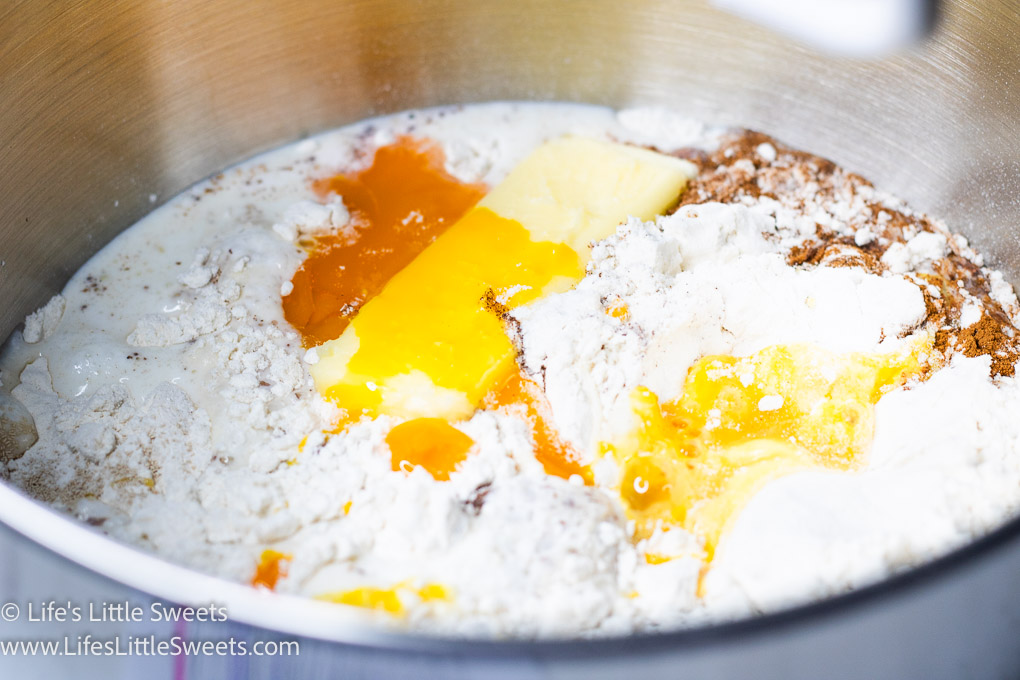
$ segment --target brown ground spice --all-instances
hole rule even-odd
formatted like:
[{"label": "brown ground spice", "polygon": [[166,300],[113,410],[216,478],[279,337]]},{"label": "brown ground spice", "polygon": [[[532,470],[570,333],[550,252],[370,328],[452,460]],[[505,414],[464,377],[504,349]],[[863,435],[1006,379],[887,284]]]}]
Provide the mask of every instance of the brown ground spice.
[{"label": "brown ground spice", "polygon": [[[881,257],[893,243],[905,243],[916,233],[931,232],[945,234],[951,252],[933,264],[933,273],[913,274],[924,294],[927,313],[925,324],[935,335],[935,349],[947,360],[958,351],[969,357],[990,356],[992,377],[1013,375],[1020,356],[1020,333],[1000,304],[991,298],[991,286],[986,270],[968,258],[963,248],[951,234],[927,217],[883,203],[868,180],[846,171],[829,160],[788,147],[757,131],[739,131],[726,138],[712,154],[687,149],[676,153],[699,166],[699,176],[690,183],[678,206],[708,202],[745,203],[764,197],[774,199],[786,207],[810,215],[809,209],[838,204],[857,206],[846,219],[846,228],[841,233],[816,224],[815,237],[790,249],[786,259],[792,267],[860,267],[875,275],[885,272]],[[960,325],[963,307],[970,298],[983,308],[980,320],[967,328]],[[876,238],[859,246],[850,233],[866,227]],[[757,150],[761,144],[771,144],[776,150],[775,160],[767,160]]]}]

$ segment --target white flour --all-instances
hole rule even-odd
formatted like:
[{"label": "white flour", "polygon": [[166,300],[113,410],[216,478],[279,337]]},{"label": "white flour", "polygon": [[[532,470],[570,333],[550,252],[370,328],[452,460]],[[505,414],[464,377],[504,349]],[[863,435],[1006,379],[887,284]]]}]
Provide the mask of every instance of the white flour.
[{"label": "white flour", "polygon": [[65,308],[65,299],[59,294],[53,297],[46,305],[28,316],[25,321],[25,325],[22,334],[24,341],[29,344],[35,344],[51,336],[58,326]]},{"label": "white flour", "polygon": [[932,558],[982,532],[1018,510],[1017,490],[1020,485],[1016,457],[1020,447],[1020,427],[1014,415],[1020,408],[1020,390],[1012,378],[995,385],[988,380],[988,360],[958,357],[951,365],[912,390],[890,393],[878,403],[876,433],[867,469],[851,475],[818,471],[794,473],[767,486],[749,503],[736,522],[707,579],[707,604],[765,611],[789,602],[821,597],[848,589]]},{"label": "white flour", "polygon": [[[423,471],[393,472],[384,438],[395,422],[383,416],[330,434],[336,411],[315,393],[306,366],[317,359],[283,319],[279,301],[303,255],[298,243],[309,236],[348,229],[349,214],[339,200],[318,204],[309,180],[366,162],[366,152],[404,132],[435,138],[445,146],[448,171],[465,181],[495,183],[539,141],[568,132],[630,140],[664,149],[717,147],[719,133],[667,112],[646,109],[620,113],[585,107],[503,104],[407,114],[334,132],[261,157],[196,186],[117,239],[83,268],[56,299],[29,318],[1,355],[0,410],[6,437],[0,463],[12,483],[123,540],[209,573],[249,582],[262,551],[271,548],[292,556],[277,590],[313,596],[367,586],[442,584],[452,595],[449,602],[409,604],[405,625],[468,635],[556,636],[622,633],[764,611],[846,590],[940,554],[1013,515],[1020,499],[1020,389],[1014,378],[989,379],[989,359],[957,357],[925,383],[881,398],[869,464],[859,473],[799,472],[773,482],[753,498],[722,543],[698,597],[698,557],[648,564],[644,554],[697,554],[697,538],[675,528],[635,544],[617,493],[615,464],[598,461],[596,488],[547,475],[534,457],[528,427],[512,414],[481,412],[457,426],[477,443],[470,457],[443,483]],[[516,310],[523,367],[543,383],[560,433],[594,462],[599,445],[632,427],[627,397],[638,384],[675,397],[692,362],[705,353],[748,354],[777,343],[810,342],[835,351],[893,351],[922,329],[927,311],[919,280],[899,274],[928,271],[954,247],[979,262],[962,241],[937,233],[912,233],[883,252],[884,275],[858,267],[790,267],[786,255],[825,226],[863,247],[883,242],[881,216],[868,223],[867,192],[819,199],[816,187],[796,197],[683,206],[676,214],[648,223],[633,220],[593,248],[587,277],[573,290]],[[1015,316],[1017,300],[1000,276],[990,275],[991,298]],[[959,322],[966,327],[981,320],[982,301],[969,297]],[[783,155],[765,141],[754,152],[766,164]],[[39,440],[16,429],[28,410]],[[622,319],[605,313],[610,305],[626,306]],[[736,160],[736,172],[755,170],[752,161]]]},{"label": "white flour", "polygon": [[[789,267],[762,233],[778,233],[774,219],[740,206],[705,204],[686,207],[656,223],[629,222],[618,233],[595,246],[587,277],[572,291],[527,306],[514,314],[521,323],[525,368],[542,378],[560,433],[592,457],[600,441],[614,441],[632,427],[628,402],[632,390],[644,384],[665,399],[675,398],[693,361],[706,354],[748,355],[774,344],[810,342],[834,351],[889,351],[899,335],[916,327],[924,318],[925,306],[919,288],[901,277],[880,278],[856,269],[797,270]],[[629,312],[625,322],[605,313],[605,300],[623,303]]]}]

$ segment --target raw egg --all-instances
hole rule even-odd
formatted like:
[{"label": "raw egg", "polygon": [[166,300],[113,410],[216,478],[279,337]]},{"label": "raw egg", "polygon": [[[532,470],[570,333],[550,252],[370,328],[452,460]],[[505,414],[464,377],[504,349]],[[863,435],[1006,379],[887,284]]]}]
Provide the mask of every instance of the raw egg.
[{"label": "raw egg", "polygon": [[701,538],[709,560],[729,522],[765,482],[798,469],[817,467],[847,471],[859,465],[869,448],[874,432],[874,405],[883,393],[923,374],[922,358],[931,346],[929,339],[907,350],[885,354],[852,353],[838,354],[810,345],[771,346],[747,357],[705,356],[689,369],[680,398],[664,404],[647,388],[638,388],[631,398],[638,427],[624,444],[604,446],[617,458],[622,470],[620,493],[629,516],[637,522],[638,538],[649,536],[657,526],[680,526]]},{"label": "raw egg", "polygon": [[336,234],[318,238],[311,245],[309,256],[292,278],[293,290],[283,300],[284,317],[301,333],[308,347],[339,337],[351,319],[365,303],[379,293],[388,281],[482,198],[486,189],[483,185],[462,183],[445,172],[443,152],[436,143],[402,136],[395,143],[378,148],[370,166],[356,173],[336,175],[316,182],[315,189],[322,197],[334,193],[340,196],[351,214],[355,229],[355,237]]},{"label": "raw egg", "polygon": [[568,479],[577,474],[588,484],[594,483],[591,468],[581,462],[579,453],[561,439],[550,421],[550,407],[539,385],[525,376],[519,371],[514,371],[488,394],[482,404],[489,409],[504,409],[523,418],[530,428],[534,445],[535,457],[543,466],[546,473]]},{"label": "raw egg", "polygon": [[315,598],[324,601],[380,611],[399,617],[406,613],[405,600],[412,599],[422,602],[445,602],[451,599],[447,589],[438,584],[428,584],[417,589],[403,583],[390,588],[364,587],[321,595]]},{"label": "raw egg", "polygon": [[320,393],[354,414],[388,414],[405,418],[440,417],[452,420],[469,417],[489,392],[516,371],[515,350],[504,330],[504,312],[549,293],[566,290],[583,277],[589,242],[609,235],[630,216],[649,220],[677,201],[695,167],[685,161],[643,149],[601,141],[569,137],[548,142],[534,151],[479,203],[395,275],[375,297],[363,305],[339,338],[316,347],[318,360],[310,369]]},{"label": "raw egg", "polygon": [[253,586],[262,587],[273,590],[280,578],[286,575],[286,563],[291,559],[290,555],[274,550],[268,549],[263,551],[251,582]]},{"label": "raw egg", "polygon": [[472,439],[443,419],[433,418],[420,418],[404,422],[394,427],[386,436],[386,442],[390,449],[392,470],[409,472],[417,466],[427,470],[437,481],[447,481],[450,474],[463,462],[474,443]]}]

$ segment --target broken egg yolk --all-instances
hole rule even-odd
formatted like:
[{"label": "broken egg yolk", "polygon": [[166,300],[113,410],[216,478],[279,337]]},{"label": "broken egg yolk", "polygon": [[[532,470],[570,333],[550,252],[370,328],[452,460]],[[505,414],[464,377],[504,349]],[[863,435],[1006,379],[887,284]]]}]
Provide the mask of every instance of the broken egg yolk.
[{"label": "broken egg yolk", "polygon": [[338,362],[344,365],[325,390],[325,397],[355,413],[391,413],[408,417],[435,415],[455,419],[469,416],[491,387],[516,369],[514,349],[504,330],[503,321],[487,301],[497,294],[507,308],[528,302],[551,290],[564,290],[584,274],[577,254],[567,245],[532,241],[526,229],[514,220],[504,219],[485,207],[476,207],[387,283],[384,293],[364,306],[328,356],[319,347],[320,361],[312,369],[313,376],[322,375]]},{"label": "broken egg yolk", "polygon": [[[520,417],[531,430],[535,456],[548,474],[568,479],[577,474],[588,484],[594,483],[591,468],[581,463],[579,454],[568,444],[562,441],[550,423],[549,407],[538,384],[524,376],[520,371],[514,371],[484,398],[482,406],[490,410],[502,409]],[[417,418],[397,425],[387,434],[386,441],[391,451],[391,466],[394,471],[402,470],[409,473],[414,467],[422,467],[438,481],[447,481],[449,477],[466,458],[474,443],[472,439],[441,418]]]},{"label": "broken egg yolk", "polygon": [[285,319],[300,332],[307,347],[339,337],[351,319],[365,303],[379,293],[388,281],[482,198],[487,187],[460,182],[445,172],[443,152],[436,143],[403,136],[394,143],[378,148],[370,166],[356,173],[336,175],[316,182],[314,188],[320,196],[339,195],[351,214],[353,232],[321,236],[311,243],[309,256],[292,278],[293,290],[282,300]]},{"label": "broken egg yolk", "polygon": [[316,599],[329,602],[385,612],[394,616],[403,616],[406,612],[404,599],[412,599],[424,603],[450,601],[450,595],[444,587],[438,584],[428,584],[420,588],[413,588],[405,584],[399,584],[391,588],[364,587],[320,595]]},{"label": "broken egg yolk", "polygon": [[280,578],[286,575],[286,563],[290,560],[291,556],[275,550],[268,549],[263,551],[251,582],[253,586],[262,587],[273,590]]},{"label": "broken egg yolk", "polygon": [[649,220],[676,202],[695,168],[685,161],[651,151],[605,141],[568,137],[544,143],[513,169],[503,181],[387,282],[381,292],[363,306],[338,338],[319,345],[310,371],[321,394],[355,416],[387,414],[404,418],[441,417],[451,421],[469,417],[491,390],[515,372],[515,350],[505,331],[506,312],[548,294],[566,290],[583,277],[589,242],[606,237],[631,216]]},{"label": "broken egg yolk", "polygon": [[319,238],[284,299],[286,317],[316,349],[309,369],[320,393],[341,408],[340,429],[364,416],[387,414],[405,420],[388,435],[394,471],[423,467],[438,480],[447,480],[471,448],[472,441],[447,423],[470,417],[479,406],[516,409],[530,424],[539,457],[548,472],[566,477],[577,474],[590,483],[591,474],[549,428],[539,389],[519,375],[515,349],[506,332],[509,311],[549,293],[566,290],[583,277],[589,242],[607,236],[631,215],[648,220],[674,204],[697,169],[682,159],[611,142],[567,137],[540,145],[479,203],[480,188],[459,184],[442,171],[442,154],[429,143],[403,139],[376,152],[372,166],[359,174],[335,176],[316,185],[320,194],[338,193],[354,217],[356,234]]},{"label": "broken egg yolk", "polygon": [[873,439],[874,405],[882,394],[923,373],[922,358],[931,345],[928,338],[905,351],[883,354],[852,353],[836,354],[811,345],[772,346],[748,357],[706,356],[697,361],[688,372],[680,398],[663,404],[648,388],[637,388],[631,399],[638,425],[629,439],[619,446],[603,445],[621,463],[621,496],[630,517],[636,521],[638,539],[649,536],[657,526],[679,526],[702,539],[707,561],[711,559],[723,533],[751,496],[770,480],[793,471],[813,467],[848,471],[861,463]]},{"label": "broken egg yolk", "polygon": [[418,418],[400,424],[391,429],[386,438],[386,442],[390,449],[392,469],[396,471],[402,470],[409,473],[414,467],[421,467],[431,474],[436,481],[447,481],[449,476],[466,457],[474,443],[472,439],[443,419],[435,418]]},{"label": "broken egg yolk", "polygon": [[395,589],[385,589],[370,587],[364,587],[341,592],[327,594],[316,598],[324,601],[386,612],[393,615],[400,615],[404,613],[404,607]]},{"label": "broken egg yolk", "polygon": [[551,409],[539,385],[525,376],[519,371],[514,371],[488,394],[482,402],[485,409],[503,409],[522,418],[531,430],[535,457],[543,466],[545,473],[567,479],[578,474],[588,486],[593,483],[593,475],[590,467],[580,462],[580,454],[560,438],[551,422]]}]

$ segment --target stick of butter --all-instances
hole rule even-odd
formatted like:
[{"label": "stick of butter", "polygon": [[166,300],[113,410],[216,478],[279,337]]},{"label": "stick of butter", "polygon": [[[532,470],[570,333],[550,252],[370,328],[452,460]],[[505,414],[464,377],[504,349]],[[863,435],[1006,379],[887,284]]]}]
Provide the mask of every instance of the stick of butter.
[{"label": "stick of butter", "polygon": [[581,138],[567,137],[545,143],[518,165],[495,189],[392,278],[376,297],[365,305],[340,337],[317,347],[318,360],[310,369],[318,391],[352,414],[388,414],[406,418],[439,417],[454,420],[470,416],[486,393],[515,371],[515,351],[504,331],[500,313],[551,292],[565,291],[582,278],[590,242],[610,236],[630,215],[647,221],[672,206],[697,170],[690,162],[639,148]]}]

